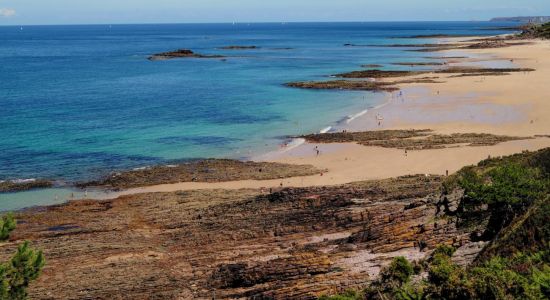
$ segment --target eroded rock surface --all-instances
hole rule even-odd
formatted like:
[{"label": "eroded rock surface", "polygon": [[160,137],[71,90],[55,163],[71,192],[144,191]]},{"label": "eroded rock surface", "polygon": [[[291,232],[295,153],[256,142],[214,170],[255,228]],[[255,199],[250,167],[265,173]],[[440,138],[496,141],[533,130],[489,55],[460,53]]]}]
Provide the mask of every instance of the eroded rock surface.
[{"label": "eroded rock surface", "polygon": [[412,259],[424,258],[439,243],[469,246],[469,235],[457,229],[452,219],[436,217],[442,177],[422,175],[328,187],[281,189],[266,195],[257,190],[228,191],[224,190],[145,194],[128,196],[106,201],[81,201],[19,213],[19,224],[9,243],[0,246],[0,260],[8,257],[21,240],[30,240],[34,246],[43,249],[48,262],[43,275],[30,287],[31,299],[212,299],[254,298],[259,299],[313,299],[320,294],[333,293],[343,289],[363,287],[395,256],[406,256]]}]

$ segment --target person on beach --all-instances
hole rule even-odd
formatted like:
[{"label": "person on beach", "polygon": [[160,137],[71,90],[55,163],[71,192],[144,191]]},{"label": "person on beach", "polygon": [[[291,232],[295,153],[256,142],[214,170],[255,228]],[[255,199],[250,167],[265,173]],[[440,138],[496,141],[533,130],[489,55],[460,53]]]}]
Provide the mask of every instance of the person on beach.
[{"label": "person on beach", "polygon": [[316,155],[319,156],[320,155],[320,151],[318,148],[316,151]]},{"label": "person on beach", "polygon": [[405,150],[405,156],[409,155],[408,154],[408,152],[406,148]]}]

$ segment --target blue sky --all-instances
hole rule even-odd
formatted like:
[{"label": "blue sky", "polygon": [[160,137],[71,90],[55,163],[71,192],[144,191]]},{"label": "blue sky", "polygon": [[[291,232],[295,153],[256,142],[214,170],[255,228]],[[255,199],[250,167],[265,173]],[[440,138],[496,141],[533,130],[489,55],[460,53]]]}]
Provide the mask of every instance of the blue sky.
[{"label": "blue sky", "polygon": [[240,22],[317,21],[369,21],[464,20],[484,20],[496,16],[541,15],[550,15],[550,0],[153,0],[0,0],[0,25],[53,24],[85,24],[154,23]]}]

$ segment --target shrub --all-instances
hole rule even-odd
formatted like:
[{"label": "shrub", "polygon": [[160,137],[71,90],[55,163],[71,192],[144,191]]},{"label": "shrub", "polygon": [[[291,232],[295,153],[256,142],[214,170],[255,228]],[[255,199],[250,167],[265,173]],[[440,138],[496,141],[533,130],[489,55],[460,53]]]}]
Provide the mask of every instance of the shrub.
[{"label": "shrub", "polygon": [[36,280],[45,264],[45,260],[42,251],[37,251],[29,247],[29,243],[27,242],[19,246],[16,253],[9,262],[0,265],[0,300],[21,300],[27,298],[27,288],[31,281]]},{"label": "shrub", "polygon": [[8,239],[10,235],[10,233],[14,230],[16,226],[16,222],[13,216],[14,215],[10,213],[1,217],[0,222],[0,241],[4,241]]},{"label": "shrub", "polygon": [[459,181],[459,185],[464,189],[465,195],[461,204],[462,212],[459,217],[464,218],[475,216],[475,212],[481,210],[484,205],[490,215],[484,238],[489,239],[495,236],[517,216],[525,212],[529,206],[537,200],[542,198],[547,191],[547,186],[546,181],[541,175],[540,171],[536,168],[530,168],[514,162],[508,162],[493,168],[485,172],[480,174],[471,168],[464,170],[461,175]]},{"label": "shrub", "polygon": [[410,278],[414,273],[414,269],[412,264],[404,257],[397,257],[392,260],[390,265],[382,273],[382,279],[385,281],[391,281],[401,285],[409,282]]}]

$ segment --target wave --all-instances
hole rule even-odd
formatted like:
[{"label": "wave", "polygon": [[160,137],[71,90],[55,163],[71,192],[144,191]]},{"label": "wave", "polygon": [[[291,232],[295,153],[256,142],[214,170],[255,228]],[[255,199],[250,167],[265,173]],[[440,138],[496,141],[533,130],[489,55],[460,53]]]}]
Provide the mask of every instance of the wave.
[{"label": "wave", "polygon": [[36,182],[36,179],[34,178],[29,178],[27,179],[17,179],[2,181],[0,181],[0,183],[3,182],[9,182],[17,184],[22,184],[27,183]]},{"label": "wave", "polygon": [[294,138],[287,143],[286,142],[286,146],[281,150],[284,152],[291,150],[305,143],[307,141],[303,138]]},{"label": "wave", "polygon": [[329,127],[323,128],[322,131],[321,129],[319,133],[321,134],[326,133],[332,130],[332,126],[327,126]]},{"label": "wave", "polygon": [[348,124],[354,120],[366,114],[367,112],[368,114],[368,109],[366,109],[356,114],[348,116],[347,120],[346,121],[347,125]]}]

